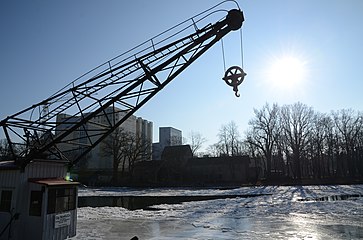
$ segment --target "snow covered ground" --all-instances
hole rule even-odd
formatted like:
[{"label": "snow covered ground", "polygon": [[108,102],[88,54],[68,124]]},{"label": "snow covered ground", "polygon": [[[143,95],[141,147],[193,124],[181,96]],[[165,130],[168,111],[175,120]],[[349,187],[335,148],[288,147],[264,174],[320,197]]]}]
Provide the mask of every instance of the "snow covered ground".
[{"label": "snow covered ground", "polygon": [[[363,239],[363,185],[337,185],[333,186],[314,186],[248,187],[224,190],[214,189],[140,189],[119,188],[97,189],[80,189],[79,196],[168,196],[258,194],[272,194],[247,198],[236,198],[189,202],[178,204],[165,204],[154,206],[155,210],[136,210],[132,211],[118,207],[104,207],[94,208],[88,207],[78,208],[78,217],[77,236],[71,239],[131,239],[134,235],[141,239]],[[319,198],[331,196],[344,196],[348,196],[349,199],[332,201],[320,201]]]}]

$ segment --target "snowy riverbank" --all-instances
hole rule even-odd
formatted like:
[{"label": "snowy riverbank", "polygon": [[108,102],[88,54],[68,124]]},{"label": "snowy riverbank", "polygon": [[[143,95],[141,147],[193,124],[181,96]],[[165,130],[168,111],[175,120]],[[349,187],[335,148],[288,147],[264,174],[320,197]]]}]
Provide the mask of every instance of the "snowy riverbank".
[{"label": "snowy riverbank", "polygon": [[[134,235],[142,239],[277,239],[363,239],[363,185],[340,185],[338,186],[324,186],[250,187],[224,190],[214,189],[173,189],[169,188],[159,189],[131,189],[127,188],[81,189],[80,196],[179,196],[212,195],[272,194],[257,197],[222,199],[204,201],[186,202],[178,204],[163,204],[156,206],[154,210],[136,210],[132,211],[119,207],[102,207],[96,208],[86,207],[78,209],[78,219],[77,236],[72,239],[131,239]],[[321,201],[322,198],[330,196],[346,196],[345,198],[337,197],[335,201]]]}]

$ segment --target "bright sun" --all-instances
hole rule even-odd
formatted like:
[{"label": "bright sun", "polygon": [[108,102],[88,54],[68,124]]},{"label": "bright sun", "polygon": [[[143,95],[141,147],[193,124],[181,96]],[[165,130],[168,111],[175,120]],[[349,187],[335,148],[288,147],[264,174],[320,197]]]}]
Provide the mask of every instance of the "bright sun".
[{"label": "bright sun", "polygon": [[275,59],[268,70],[268,80],[273,86],[278,88],[287,90],[288,89],[296,88],[303,80],[305,76],[305,70],[304,63],[296,57],[289,56],[285,56],[278,59]]}]

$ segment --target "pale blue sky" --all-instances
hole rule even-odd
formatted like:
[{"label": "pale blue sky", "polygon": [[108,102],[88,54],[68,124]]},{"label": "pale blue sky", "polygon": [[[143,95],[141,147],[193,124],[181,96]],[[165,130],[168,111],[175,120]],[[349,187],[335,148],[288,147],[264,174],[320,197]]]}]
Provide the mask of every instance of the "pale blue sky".
[{"label": "pale blue sky", "polygon": [[[221,44],[216,45],[135,114],[154,122],[154,140],[157,140],[158,126],[172,126],[181,130],[186,137],[191,130],[199,132],[209,140],[205,146],[217,142],[216,136],[221,125],[232,121],[236,122],[242,134],[247,128],[249,120],[253,117],[253,108],[259,109],[266,103],[291,104],[299,101],[319,111],[328,113],[332,110],[347,108],[362,110],[363,26],[363,0],[246,0],[238,2],[245,15],[243,28],[244,68],[248,75],[240,87],[241,98],[236,98],[232,90],[221,79],[224,74]],[[4,118],[46,98],[85,72],[180,22],[220,2],[212,0],[187,0],[181,1],[159,0],[148,1],[134,0],[102,1],[89,0],[71,1],[18,1],[2,0],[0,4],[0,71],[0,119]],[[304,77],[300,83],[290,89],[276,87],[268,73],[268,68],[284,56],[294,57],[303,63]],[[227,67],[240,64],[240,32],[233,32],[224,39],[225,54]]]}]

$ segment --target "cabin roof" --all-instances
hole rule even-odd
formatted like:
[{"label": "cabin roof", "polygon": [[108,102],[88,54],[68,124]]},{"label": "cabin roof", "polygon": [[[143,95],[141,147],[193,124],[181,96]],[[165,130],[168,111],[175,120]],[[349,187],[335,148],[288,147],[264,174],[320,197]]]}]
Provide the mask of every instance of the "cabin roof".
[{"label": "cabin roof", "polygon": [[39,179],[33,178],[28,180],[29,182],[42,185],[51,186],[56,186],[73,185],[79,185],[79,183],[78,182],[68,181],[64,179],[58,178],[43,178]]},{"label": "cabin roof", "polygon": [[19,167],[15,162],[14,160],[10,161],[0,161],[0,170],[15,170],[19,169]]}]

